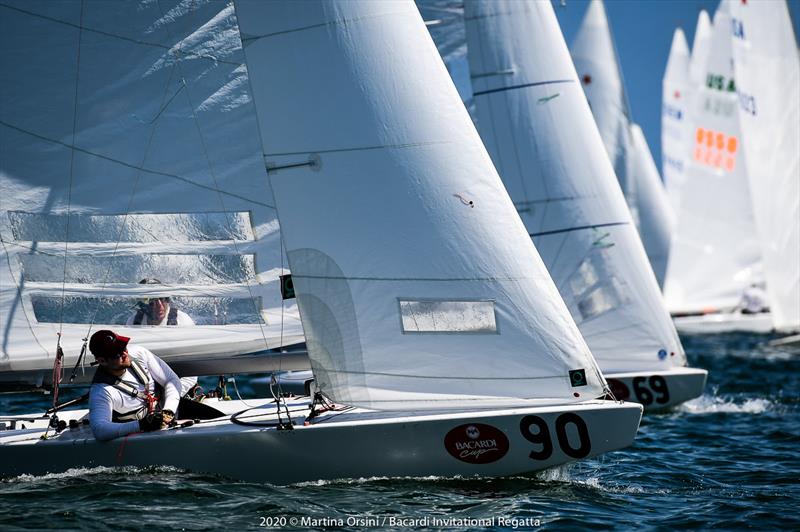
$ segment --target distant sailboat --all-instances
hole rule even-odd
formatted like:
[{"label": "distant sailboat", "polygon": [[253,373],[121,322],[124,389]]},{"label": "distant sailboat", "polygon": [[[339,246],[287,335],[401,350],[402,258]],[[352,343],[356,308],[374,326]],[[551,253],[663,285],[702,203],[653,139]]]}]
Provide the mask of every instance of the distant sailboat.
[{"label": "distant sailboat", "polygon": [[[690,133],[686,126],[689,97],[689,75],[690,53],[683,31],[678,27],[674,33],[662,85],[661,145],[662,161],[662,172],[667,195],[673,213],[680,213],[680,195],[686,179],[685,169],[689,152]],[[703,31],[699,23],[695,38]]]},{"label": "distant sailboat", "polygon": [[764,264],[764,275],[773,324],[776,330],[784,332],[800,332],[800,58],[787,4],[782,1],[768,2],[730,2],[734,66],[743,146],[754,216]]},{"label": "distant sailboat", "polygon": [[706,371],[686,367],[685,355],[671,321],[589,109],[551,5],[546,2],[501,2],[468,0],[465,4],[468,50],[479,132],[529,233],[541,255],[571,313],[618,398],[642,402],[649,409],[666,408],[702,394]]},{"label": "distant sailboat", "polygon": [[[663,187],[659,176],[657,184],[652,179],[652,170],[645,162],[650,153],[645,153],[646,144],[636,146],[631,135],[632,121],[621,69],[604,6],[601,0],[592,0],[571,48],[572,57],[594,117],[630,210],[646,250],[648,258],[659,282],[659,286],[663,285],[670,240],[672,214],[663,212],[671,206],[662,200],[664,193],[657,191],[657,187]],[[639,199],[640,194],[647,197]]]},{"label": "distant sailboat", "polygon": [[[272,196],[280,227],[315,378],[316,401],[293,400],[248,410],[238,402],[220,402],[226,417],[99,444],[81,422],[86,411],[60,412],[71,428],[40,440],[49,420],[27,416],[4,418],[0,438],[0,475],[57,471],[80,466],[167,465],[274,483],[350,477],[443,475],[492,476],[520,474],[595,455],[631,444],[641,416],[641,405],[595,399],[608,393],[604,378],[524,228],[448,76],[415,6],[410,2],[269,2],[238,0],[234,3],[257,125],[258,154],[269,175],[257,188],[214,187],[214,194],[236,190],[240,201],[253,202]],[[103,64],[123,78],[136,51],[182,63],[188,59],[164,32],[185,8],[181,2],[169,16],[152,19],[159,4],[120,10],[129,4],[91,4],[85,15],[80,2],[58,3],[45,14],[12,10],[15,30],[5,43],[24,42],[15,51],[24,66],[32,49],[52,55],[62,44],[73,58],[80,49],[80,72],[95,73],[82,79],[97,85],[97,98],[87,101],[70,93],[52,104],[59,110],[105,111],[110,104],[101,88],[114,95],[114,78],[101,76]],[[102,167],[87,166],[74,179],[78,189],[84,178],[105,198],[109,181]],[[196,209],[195,185],[176,181],[175,201]],[[112,145],[135,141],[115,136],[116,113],[96,122]],[[176,89],[193,91],[203,87],[202,78],[185,75]],[[159,141],[180,147],[187,138],[172,130]],[[52,65],[74,82],[77,64]],[[217,144],[205,147],[229,154],[223,130]],[[156,113],[169,113],[164,87]],[[238,161],[225,159],[218,172],[236,169]],[[180,150],[168,166],[181,167],[186,153]],[[25,137],[14,148],[21,151],[33,141]],[[280,297],[278,283],[272,283],[273,299]],[[153,98],[150,90],[129,97]],[[201,71],[211,66],[197,58]]]},{"label": "distant sailboat", "polygon": [[772,329],[769,313],[746,314],[738,311],[744,293],[751,285],[763,283],[761,251],[755,225],[738,109],[738,100],[732,62],[731,19],[724,1],[716,12],[706,62],[702,59],[703,49],[698,49],[690,67],[690,79],[697,83],[699,72],[703,72],[702,86],[694,85],[690,92],[691,101],[687,115],[690,143],[685,169],[686,179],[680,193],[680,211],[671,248],[664,291],[668,307],[675,316],[676,327],[682,332],[719,332],[737,330],[766,332]]}]

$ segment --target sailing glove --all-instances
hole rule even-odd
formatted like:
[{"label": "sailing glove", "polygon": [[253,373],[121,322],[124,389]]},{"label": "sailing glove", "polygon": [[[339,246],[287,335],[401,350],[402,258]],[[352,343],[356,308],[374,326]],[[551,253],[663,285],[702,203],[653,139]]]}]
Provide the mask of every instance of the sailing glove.
[{"label": "sailing glove", "polygon": [[160,430],[164,426],[162,412],[156,413],[151,413],[139,420],[139,426],[141,431],[146,432]]}]

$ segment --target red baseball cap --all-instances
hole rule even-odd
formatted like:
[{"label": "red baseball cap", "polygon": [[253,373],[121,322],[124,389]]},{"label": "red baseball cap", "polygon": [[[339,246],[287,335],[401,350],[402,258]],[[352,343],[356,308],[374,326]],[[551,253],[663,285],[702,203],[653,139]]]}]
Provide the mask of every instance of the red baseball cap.
[{"label": "red baseball cap", "polygon": [[119,335],[110,330],[101,330],[94,333],[91,338],[89,344],[89,349],[95,357],[102,357],[115,356],[123,352],[126,348],[130,338]]}]

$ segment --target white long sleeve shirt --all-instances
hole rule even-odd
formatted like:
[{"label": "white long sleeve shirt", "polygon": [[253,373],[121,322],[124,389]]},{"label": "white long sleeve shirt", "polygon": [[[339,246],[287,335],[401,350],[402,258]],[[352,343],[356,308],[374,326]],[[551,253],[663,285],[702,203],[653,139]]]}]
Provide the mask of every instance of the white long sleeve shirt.
[{"label": "white long sleeve shirt", "polygon": [[[133,397],[110,385],[96,382],[91,386],[89,403],[90,413],[90,425],[96,440],[104,441],[140,431],[138,421],[117,423],[112,421],[113,412],[126,413],[141,408],[144,402],[140,399]],[[146,390],[144,385],[137,380],[132,371],[128,370],[119,378],[133,385],[141,392],[154,393],[156,382],[163,387],[163,408],[176,412],[180,398],[181,383],[179,378],[167,364],[147,349],[136,345],[128,345],[128,355],[137,361],[150,376],[149,386]]]},{"label": "white long sleeve shirt", "polygon": [[[181,396],[185,395],[190,390],[198,383],[198,377],[194,376],[181,377]],[[176,317],[176,326],[193,326],[196,324],[191,317],[181,310],[177,310]],[[144,313],[140,326],[167,326],[169,309],[159,323],[149,323],[148,316]],[[130,315],[126,323],[127,326],[134,326],[134,322],[136,317],[136,311]]]}]

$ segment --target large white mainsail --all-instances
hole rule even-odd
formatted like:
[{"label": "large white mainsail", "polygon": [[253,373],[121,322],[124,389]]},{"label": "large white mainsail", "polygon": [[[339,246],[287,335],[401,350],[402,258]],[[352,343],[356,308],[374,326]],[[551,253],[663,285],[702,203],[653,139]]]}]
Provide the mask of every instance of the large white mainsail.
[{"label": "large white mainsail", "polygon": [[[223,2],[208,2],[191,9],[179,3],[89,3],[70,1],[43,4],[11,0],[0,5],[2,65],[0,120],[0,193],[2,197],[0,277],[0,380],[39,384],[52,367],[59,333],[67,364],[73,364],[89,331],[111,327],[181,366],[190,374],[215,359],[224,358],[230,371],[236,369],[234,355],[246,355],[303,340],[295,304],[282,305],[278,276],[283,270],[279,229],[272,198],[262,192],[265,177],[233,7]],[[195,319],[197,327],[123,327],[140,297],[167,296]],[[143,278],[159,278],[163,285],[137,284]]]},{"label": "large white mainsail", "polygon": [[638,124],[631,124],[632,155],[632,169],[637,178],[637,201],[640,225],[639,230],[649,261],[660,287],[662,288],[666,272],[671,235],[675,224],[672,209],[652,155],[643,132]]},{"label": "large white mainsail", "polygon": [[662,171],[664,183],[673,213],[680,213],[680,194],[685,181],[685,169],[688,152],[689,132],[686,125],[689,96],[689,72],[690,52],[683,31],[678,27],[674,33],[666,68],[662,84],[661,144],[662,158]]},{"label": "large white mainsail", "polygon": [[703,312],[737,307],[744,290],[752,283],[760,281],[761,257],[759,242],[756,237],[738,116],[738,103],[732,65],[731,19],[727,11],[727,4],[723,3],[715,14],[708,58],[704,70],[703,85],[692,87],[689,113],[690,145],[686,169],[686,181],[681,193],[680,210],[672,243],[664,291],[668,307],[673,312]]},{"label": "large white mainsail", "polygon": [[[668,221],[672,215],[661,211],[671,208],[666,202],[656,210],[652,210],[653,186],[649,174],[650,170],[637,161],[640,157],[631,134],[632,123],[620,65],[604,6],[602,0],[592,0],[571,49],[573,59],[602,138],[645,248],[648,257],[660,285],[663,284],[666,258],[669,252],[669,238],[663,238],[672,231]],[[649,189],[641,192],[650,196],[642,201],[638,197],[640,188]]]},{"label": "large white mainsail", "polygon": [[769,2],[731,2],[734,66],[737,92],[739,96],[739,114],[754,215],[763,257],[770,307],[774,325],[778,330],[799,330],[800,324],[800,60],[787,4],[781,1]]},{"label": "large white mainsail", "polygon": [[551,5],[546,2],[487,2],[467,1],[465,7],[469,56],[479,131],[527,229],[579,327],[604,373],[664,369],[685,365],[685,357],[648,262],[582,90]]},{"label": "large white mainsail", "polygon": [[[603,393],[603,381],[595,362],[516,213],[413,3],[359,1],[294,3],[236,1],[236,6],[270,181],[276,201],[317,386],[336,401],[376,408],[425,408],[529,402],[548,405],[582,400]],[[569,372],[584,369],[587,385],[573,388]]]}]

